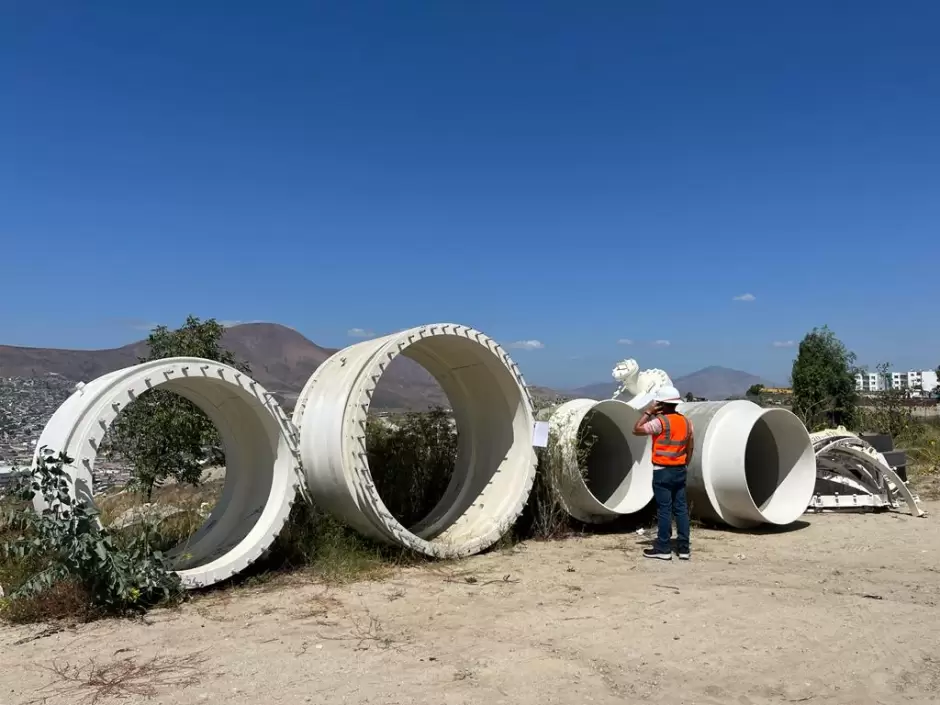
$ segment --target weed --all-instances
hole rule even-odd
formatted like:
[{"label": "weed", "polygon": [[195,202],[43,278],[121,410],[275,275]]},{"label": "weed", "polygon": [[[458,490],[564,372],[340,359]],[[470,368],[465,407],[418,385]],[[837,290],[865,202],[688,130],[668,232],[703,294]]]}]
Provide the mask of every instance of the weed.
[{"label": "weed", "polygon": [[[32,476],[13,489],[13,505],[5,509],[1,521],[4,537],[0,549],[6,580],[12,579],[9,595],[3,602],[3,616],[15,621],[59,617],[71,609],[78,615],[89,615],[97,611],[110,614],[141,610],[153,604],[168,601],[181,592],[178,577],[168,571],[163,555],[150,546],[145,535],[138,535],[119,546],[108,531],[100,526],[95,508],[74,501],[69,478],[63,467],[72,461],[63,454],[55,456],[41,449],[40,461]],[[34,512],[29,505],[38,494],[43,498],[44,511]]]},{"label": "weed", "polygon": [[[101,666],[93,660],[81,665],[56,662],[46,668],[56,679],[39,692],[51,692],[61,700],[86,705],[94,705],[103,699],[141,697],[152,698],[165,688],[182,689],[197,684],[204,675],[204,658],[200,653],[181,657],[159,656],[138,664],[133,658],[121,659]],[[50,696],[46,695],[35,699],[34,703],[43,703]]]}]

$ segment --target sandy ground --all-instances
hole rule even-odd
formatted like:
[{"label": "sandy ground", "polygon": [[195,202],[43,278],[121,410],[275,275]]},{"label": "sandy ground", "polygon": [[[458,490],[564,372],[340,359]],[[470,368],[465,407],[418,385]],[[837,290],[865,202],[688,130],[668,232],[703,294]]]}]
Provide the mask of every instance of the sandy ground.
[{"label": "sandy ground", "polygon": [[[538,543],[449,565],[406,569],[389,580],[330,589],[296,580],[274,587],[243,589],[201,597],[177,610],[157,611],[142,622],[108,621],[54,633],[37,627],[0,629],[0,704],[78,703],[146,702],[171,704],[368,703],[379,705],[682,703],[737,705],[772,703],[940,703],[940,523],[937,518],[915,519],[904,514],[807,516],[797,529],[759,535],[700,530],[693,532],[693,561],[664,563],[639,557],[646,538],[635,535],[596,536],[556,543]],[[925,505],[933,517],[940,516],[940,502]],[[106,694],[107,681],[125,681]]]}]

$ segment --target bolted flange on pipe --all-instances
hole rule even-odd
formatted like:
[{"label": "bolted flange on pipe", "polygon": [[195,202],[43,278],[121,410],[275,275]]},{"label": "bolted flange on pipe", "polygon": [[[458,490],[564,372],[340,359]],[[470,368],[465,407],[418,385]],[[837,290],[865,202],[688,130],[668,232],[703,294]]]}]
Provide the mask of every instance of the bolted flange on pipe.
[{"label": "bolted flange on pipe", "polygon": [[804,513],[812,498],[816,480],[815,454],[809,433],[799,418],[785,409],[763,407],[748,401],[737,400],[725,402],[692,402],[679,404],[677,409],[691,421],[695,435],[695,448],[688,470],[687,492],[693,513],[704,519],[724,523],[737,528],[749,528],[761,524],[787,525],[795,521]]},{"label": "bolted flange on pipe", "polygon": [[549,468],[550,480],[564,509],[574,518],[587,523],[604,523],[622,515],[639,511],[653,499],[652,484],[651,441],[648,437],[632,435],[632,429],[641,412],[620,400],[575,399],[560,406],[552,414],[549,421],[556,445]]},{"label": "bolted flange on pipe", "polygon": [[[537,461],[533,445],[533,412],[522,374],[506,352],[491,338],[472,328],[458,324],[444,323],[417,327],[350,346],[332,355],[316,369],[298,398],[292,422],[300,431],[300,453],[309,491],[319,504],[366,536],[434,557],[455,558],[477,553],[495,543],[520,516],[534,482]],[[378,383],[390,362],[403,355],[422,365],[437,381],[449,399],[458,431],[458,450],[453,476],[440,502],[414,526],[404,527],[380,498],[367,461],[366,426],[370,404]]]}]

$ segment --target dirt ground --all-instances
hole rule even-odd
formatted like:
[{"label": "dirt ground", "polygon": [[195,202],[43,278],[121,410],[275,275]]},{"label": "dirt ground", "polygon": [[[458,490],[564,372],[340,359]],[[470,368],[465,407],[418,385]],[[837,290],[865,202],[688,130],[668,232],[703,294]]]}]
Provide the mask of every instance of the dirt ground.
[{"label": "dirt ground", "polygon": [[216,593],[195,599],[178,610],[156,611],[143,622],[109,621],[63,630],[0,627],[0,704],[140,702],[171,704],[365,703],[395,705],[649,703],[735,705],[774,703],[937,703],[940,699],[940,502],[924,504],[932,516],[919,520],[904,514],[811,516],[792,530],[759,534],[698,530],[693,532],[693,561],[664,563],[641,558],[647,536],[612,535],[528,545],[451,564],[405,569],[389,580],[329,589],[296,579],[278,585]]}]

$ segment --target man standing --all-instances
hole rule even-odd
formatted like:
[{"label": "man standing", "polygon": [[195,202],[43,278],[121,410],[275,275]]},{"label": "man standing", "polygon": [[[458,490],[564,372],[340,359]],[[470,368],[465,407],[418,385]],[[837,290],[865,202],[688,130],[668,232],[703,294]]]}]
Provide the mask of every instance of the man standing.
[{"label": "man standing", "polygon": [[681,400],[678,390],[671,386],[665,386],[654,392],[654,402],[640,417],[633,429],[634,435],[647,435],[652,436],[653,490],[658,509],[658,536],[652,548],[644,550],[644,557],[671,561],[672,556],[671,547],[672,519],[675,514],[677,533],[677,551],[680,560],[688,560],[690,556],[690,521],[686,491],[687,465],[692,456],[694,446],[693,429],[690,421],[676,410]]}]

